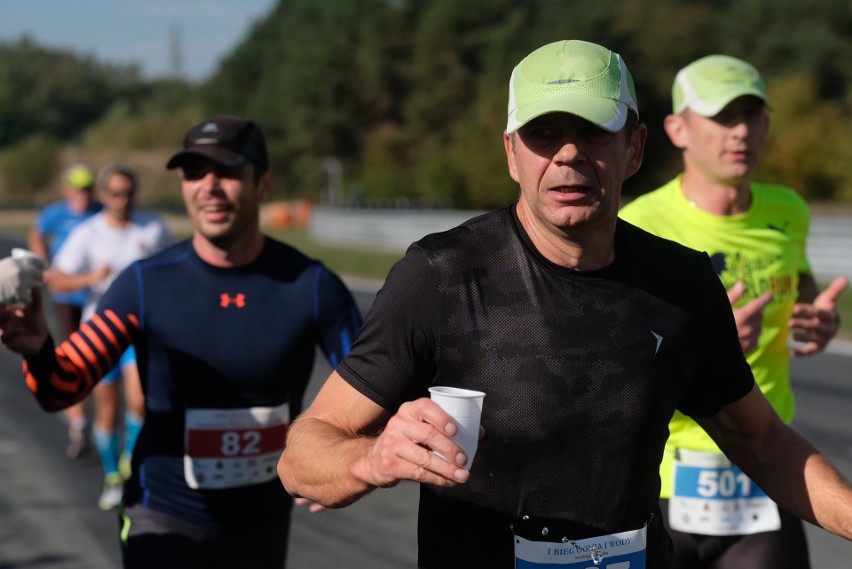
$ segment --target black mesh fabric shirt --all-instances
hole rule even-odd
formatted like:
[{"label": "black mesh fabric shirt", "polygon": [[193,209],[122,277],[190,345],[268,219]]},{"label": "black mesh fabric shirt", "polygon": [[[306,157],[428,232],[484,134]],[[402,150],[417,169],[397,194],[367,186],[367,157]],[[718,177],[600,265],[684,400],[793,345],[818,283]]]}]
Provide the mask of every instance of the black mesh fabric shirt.
[{"label": "black mesh fabric shirt", "polygon": [[430,385],[465,387],[486,392],[481,423],[486,430],[472,465],[469,482],[447,490],[421,485],[418,531],[420,568],[514,568],[513,533],[542,541],[540,526],[556,528],[549,536],[579,539],[648,526],[647,568],[670,567],[670,547],[658,509],[659,483],[658,467],[674,409],[693,416],[712,416],[723,406],[744,396],[753,387],[753,378],[741,350],[728,298],[706,255],[651,235],[619,219],[615,236],[615,262],[600,271],[578,272],[554,265],[537,253],[510,206],[471,220],[450,231],[429,235],[412,245],[379,291],[354,347],[336,371],[358,391],[393,413],[403,401],[427,396]]}]

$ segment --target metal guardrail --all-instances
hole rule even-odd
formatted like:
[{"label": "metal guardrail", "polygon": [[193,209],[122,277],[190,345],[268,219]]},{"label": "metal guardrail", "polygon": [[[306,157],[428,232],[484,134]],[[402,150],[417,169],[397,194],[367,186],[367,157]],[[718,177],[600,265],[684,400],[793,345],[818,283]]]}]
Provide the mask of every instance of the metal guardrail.
[{"label": "metal guardrail", "polygon": [[836,217],[814,216],[811,223],[811,228],[807,245],[807,252],[813,272],[818,279],[829,280],[838,276],[846,276],[852,283],[852,217]]},{"label": "metal guardrail", "polygon": [[403,253],[410,244],[428,234],[447,230],[483,212],[462,210],[341,208],[321,207],[314,207],[311,216],[309,232],[312,239],[317,242],[333,245],[354,246],[384,251]]},{"label": "metal guardrail", "polygon": [[[311,215],[310,234],[315,241],[333,245],[353,245],[385,251],[403,253],[411,243],[428,234],[449,229],[483,212],[479,211],[439,210],[406,210],[315,207]],[[815,216],[812,220],[807,250],[813,271],[818,280],[829,280],[838,276],[845,276],[852,281],[852,217]]]}]

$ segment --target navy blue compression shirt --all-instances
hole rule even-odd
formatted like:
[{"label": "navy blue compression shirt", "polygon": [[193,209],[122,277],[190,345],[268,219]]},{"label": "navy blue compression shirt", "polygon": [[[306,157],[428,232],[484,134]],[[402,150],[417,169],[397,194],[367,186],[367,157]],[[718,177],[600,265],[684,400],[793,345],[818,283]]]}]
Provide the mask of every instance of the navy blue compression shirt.
[{"label": "navy blue compression shirt", "polygon": [[187,409],[234,409],[278,407],[288,403],[290,419],[302,411],[302,401],[319,345],[333,368],[348,351],[363,321],[351,294],[335,273],[287,245],[267,237],[261,256],[248,266],[227,269],[210,266],[198,257],[189,241],[181,242],[147,259],[135,263],[122,273],[101,300],[95,315],[56,350],[50,340],[39,354],[24,361],[28,383],[45,409],[63,408],[83,398],[104,371],[110,370],[129,343],[135,344],[146,405],[145,423],[133,453],[133,476],[126,485],[125,506],[140,504],[209,529],[225,529],[230,525],[288,516],[292,502],[277,477],[265,482],[226,489],[191,489],[184,476],[185,418]]}]

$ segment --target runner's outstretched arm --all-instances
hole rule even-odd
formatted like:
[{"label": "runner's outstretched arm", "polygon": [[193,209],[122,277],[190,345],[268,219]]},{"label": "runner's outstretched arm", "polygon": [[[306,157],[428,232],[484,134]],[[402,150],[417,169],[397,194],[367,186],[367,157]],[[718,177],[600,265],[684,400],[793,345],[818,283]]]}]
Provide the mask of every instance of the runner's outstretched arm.
[{"label": "runner's outstretched arm", "polygon": [[764,490],[782,509],[847,539],[852,539],[852,486],[821,452],[793,428],[783,423],[756,385],[746,396],[726,406],[712,418],[695,418],[714,439],[725,454]]},{"label": "runner's outstretched arm", "polygon": [[50,336],[46,317],[43,308],[43,290],[35,287],[32,291],[32,302],[25,308],[0,310],[0,340],[7,348],[24,356],[22,367],[27,385],[42,408],[48,411],[55,411],[66,408],[84,399],[106,372],[117,364],[122,353],[132,342],[132,336],[138,328],[138,319],[133,315],[119,316],[111,311],[97,312],[56,348]]}]

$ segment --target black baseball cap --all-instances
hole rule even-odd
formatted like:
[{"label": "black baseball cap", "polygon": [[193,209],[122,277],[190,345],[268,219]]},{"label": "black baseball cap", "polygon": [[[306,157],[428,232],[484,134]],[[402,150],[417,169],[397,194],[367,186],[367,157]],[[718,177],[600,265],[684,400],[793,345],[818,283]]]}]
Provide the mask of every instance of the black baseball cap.
[{"label": "black baseball cap", "polygon": [[240,168],[252,163],[262,171],[268,170],[268,156],[264,137],[262,131],[254,122],[239,117],[222,115],[208,118],[190,129],[183,140],[182,150],[174,155],[167,163],[166,169],[181,167],[188,157],[201,156],[228,168]]}]

